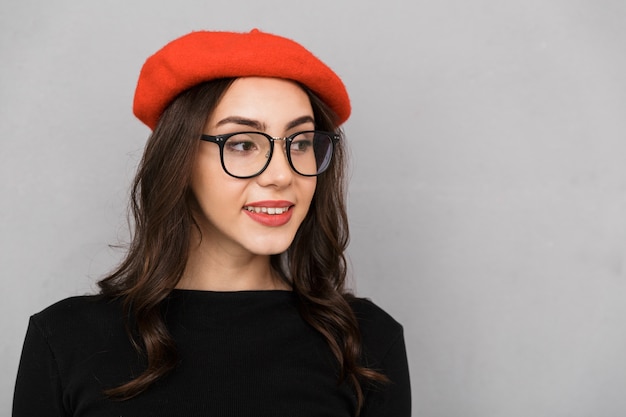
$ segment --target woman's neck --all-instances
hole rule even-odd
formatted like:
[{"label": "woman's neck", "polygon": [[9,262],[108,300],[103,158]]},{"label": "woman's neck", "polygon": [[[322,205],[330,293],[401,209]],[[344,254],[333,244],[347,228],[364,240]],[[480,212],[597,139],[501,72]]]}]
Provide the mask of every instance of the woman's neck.
[{"label": "woman's neck", "polygon": [[277,290],[290,290],[290,288],[271,267],[269,255],[257,255],[243,251],[237,254],[210,247],[206,240],[200,243],[191,244],[188,259],[184,273],[176,288],[215,291]]}]

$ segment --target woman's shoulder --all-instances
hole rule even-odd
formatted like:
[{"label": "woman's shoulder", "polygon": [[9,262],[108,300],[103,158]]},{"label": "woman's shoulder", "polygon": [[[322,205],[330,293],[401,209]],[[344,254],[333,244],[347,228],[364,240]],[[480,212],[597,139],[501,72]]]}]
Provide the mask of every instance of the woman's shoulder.
[{"label": "woman's shoulder", "polygon": [[369,330],[385,331],[393,333],[402,332],[402,325],[383,309],[367,298],[358,298],[356,297],[349,301],[360,325],[363,327],[362,331]]},{"label": "woman's shoulder", "polygon": [[404,343],[403,334],[403,326],[384,310],[369,299],[365,298],[353,298],[350,303],[359,324],[364,347],[377,357],[383,357],[390,348],[396,343]]},{"label": "woman's shoulder", "polygon": [[87,295],[74,296],[63,299],[52,304],[33,316],[44,319],[62,316],[73,316],[82,313],[94,313],[105,314],[111,310],[119,308],[119,302],[116,302],[116,299],[97,294]]},{"label": "woman's shoulder", "polygon": [[101,326],[102,323],[115,322],[122,319],[122,311],[120,302],[100,295],[85,295],[70,297],[59,301],[42,310],[31,317],[31,321],[46,335],[69,332],[73,332],[79,329],[87,329],[97,325]]}]

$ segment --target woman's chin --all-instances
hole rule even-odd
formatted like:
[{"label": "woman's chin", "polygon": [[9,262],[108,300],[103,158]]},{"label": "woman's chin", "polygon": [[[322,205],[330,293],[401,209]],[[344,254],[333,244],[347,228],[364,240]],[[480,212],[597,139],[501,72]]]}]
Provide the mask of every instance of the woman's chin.
[{"label": "woman's chin", "polygon": [[272,238],[270,239],[260,239],[255,241],[248,245],[246,249],[253,254],[261,256],[267,256],[280,254],[286,251],[289,247],[293,241],[293,238],[287,239],[280,239]]}]

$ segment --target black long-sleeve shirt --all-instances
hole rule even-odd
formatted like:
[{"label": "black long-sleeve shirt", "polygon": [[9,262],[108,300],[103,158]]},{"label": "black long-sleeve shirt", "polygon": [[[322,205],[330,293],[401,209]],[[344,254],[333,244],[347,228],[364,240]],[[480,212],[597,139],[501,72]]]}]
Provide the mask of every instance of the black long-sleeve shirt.
[{"label": "black long-sleeve shirt", "polygon": [[[205,291],[174,290],[164,304],[164,314],[168,329],[175,340],[179,361],[175,370],[135,398],[124,401],[109,400],[103,393],[104,389],[118,386],[138,375],[145,367],[145,361],[133,348],[126,332],[121,303],[98,296],[75,297],[64,300],[33,316],[28,329],[17,378],[13,408],[13,417],[52,416],[127,417],[158,416],[283,417],[346,417],[355,415],[356,399],[353,389],[346,383],[338,384],[338,367],[325,339],[302,319],[298,312],[295,295],[286,291],[209,292]],[[410,417],[410,393],[408,369],[402,326],[371,302],[361,299],[352,304],[362,331],[364,353],[367,364],[388,376],[392,383],[367,387],[361,417]]]}]

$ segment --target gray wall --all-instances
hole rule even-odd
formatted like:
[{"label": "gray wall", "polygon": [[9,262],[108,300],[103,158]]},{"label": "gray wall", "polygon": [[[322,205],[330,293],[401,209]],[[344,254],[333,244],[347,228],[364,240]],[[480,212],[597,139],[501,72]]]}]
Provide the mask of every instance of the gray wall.
[{"label": "gray wall", "polygon": [[626,415],[626,140],[626,2],[619,0],[332,1],[296,2],[292,0],[156,1],[3,0],[0,9],[0,262],[2,272],[0,406],[8,414],[20,350],[29,315],[66,296],[93,291],[95,281],[119,259],[120,253],[107,245],[125,239],[125,204],[128,186],[148,132],[131,114],[132,93],[142,61],[166,42],[193,29],[247,30],[256,27],[297,39],[330,64],[344,78],[353,99],[354,114],[345,127],[353,151],[350,211],[353,236],[350,253],[357,293],[372,298],[405,325],[412,376],[415,416],[504,417],[614,417]]}]

